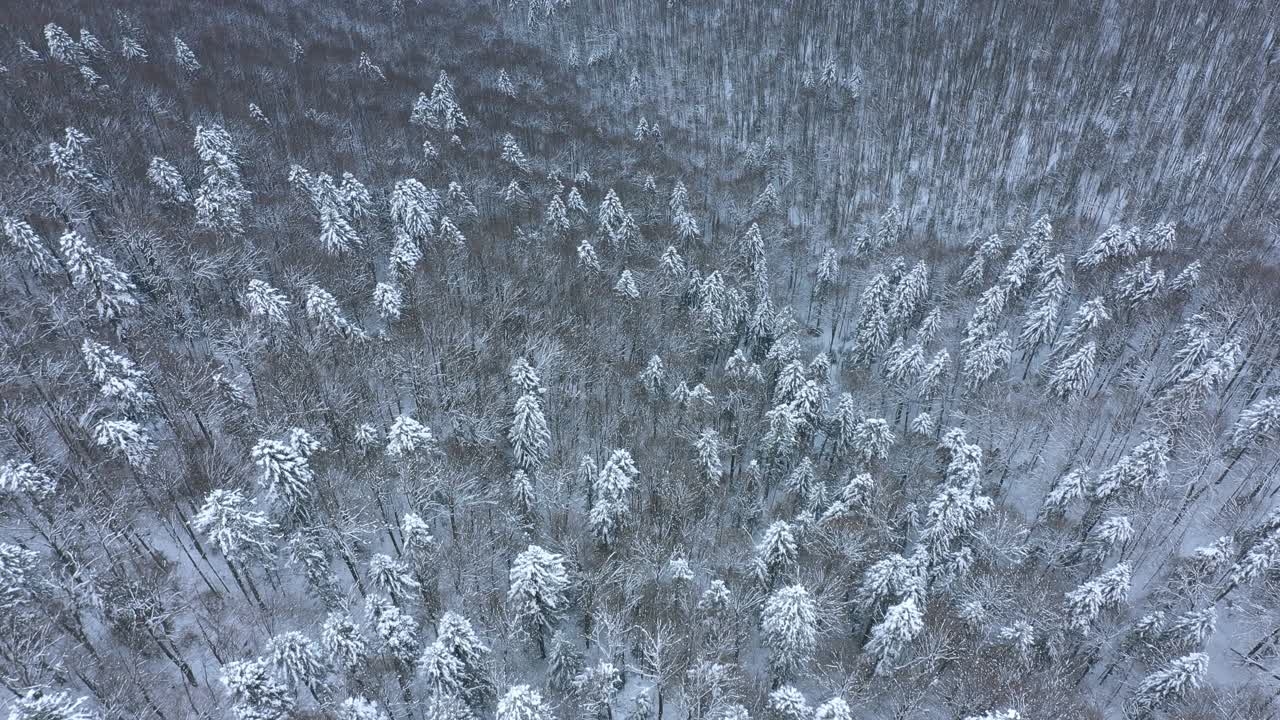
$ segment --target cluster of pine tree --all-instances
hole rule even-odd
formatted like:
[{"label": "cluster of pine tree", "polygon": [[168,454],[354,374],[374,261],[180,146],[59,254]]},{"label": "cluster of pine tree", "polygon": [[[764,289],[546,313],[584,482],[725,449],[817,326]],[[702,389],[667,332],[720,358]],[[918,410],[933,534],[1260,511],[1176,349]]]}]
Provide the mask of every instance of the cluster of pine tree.
[{"label": "cluster of pine tree", "polygon": [[[1029,30],[1047,11],[1038,6],[964,18],[954,3],[741,3],[394,0],[220,5],[37,0],[0,32],[0,692],[10,720],[288,720],[802,720],[1270,717],[1280,693],[1280,398],[1275,239],[1274,105],[1275,11],[1235,2],[1182,13],[1125,6],[1073,11],[1070,31]],[[1119,63],[1125,51],[1177,82],[1166,86]],[[1169,45],[1193,27],[1200,42]]]}]

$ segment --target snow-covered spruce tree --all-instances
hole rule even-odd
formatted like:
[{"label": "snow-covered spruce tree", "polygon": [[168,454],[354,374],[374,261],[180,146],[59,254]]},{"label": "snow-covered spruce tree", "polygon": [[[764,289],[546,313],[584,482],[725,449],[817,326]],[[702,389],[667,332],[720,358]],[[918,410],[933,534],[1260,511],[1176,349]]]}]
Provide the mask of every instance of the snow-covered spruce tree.
[{"label": "snow-covered spruce tree", "polygon": [[451,133],[468,127],[469,122],[456,100],[453,83],[443,69],[439,74],[429,97],[424,93],[420,94],[413,106],[410,119],[411,123],[425,126],[431,129]]},{"label": "snow-covered spruce tree", "polygon": [[1059,517],[1064,514],[1070,503],[1085,496],[1088,489],[1088,479],[1086,474],[1079,470],[1070,470],[1057,479],[1043,501],[1039,516],[1043,518]]},{"label": "snow-covered spruce tree", "polygon": [[86,289],[91,293],[99,318],[110,321],[119,320],[124,314],[139,303],[135,295],[137,289],[128,274],[118,269],[112,260],[98,253],[84,238],[80,233],[69,228],[60,238],[59,247],[64,264],[75,285]]},{"label": "snow-covered spruce tree", "polygon": [[304,512],[313,492],[314,477],[306,456],[291,444],[262,438],[252,449],[253,460],[263,471],[261,482],[269,497],[278,500],[290,514],[299,514]]},{"label": "snow-covered spruce tree", "polygon": [[201,161],[203,181],[195,192],[196,224],[201,228],[237,237],[244,232],[242,217],[243,208],[250,200],[251,194],[244,188],[239,165],[240,160],[229,133],[220,125],[201,126],[196,127],[194,146]]},{"label": "snow-covered spruce tree", "polygon": [[192,525],[199,532],[205,534],[210,541],[229,561],[240,564],[259,562],[266,563],[274,556],[277,547],[274,527],[264,512],[252,510],[252,502],[238,490],[215,489],[209,493],[200,509],[193,518]]},{"label": "snow-covered spruce tree", "polygon": [[485,661],[489,651],[476,634],[469,620],[451,610],[442,616],[437,627],[437,639],[423,652],[418,672],[425,677],[433,695],[457,697],[474,709],[492,701],[493,691],[492,683]]},{"label": "snow-covered spruce tree", "polygon": [[37,504],[53,495],[57,487],[55,480],[33,463],[7,460],[0,467],[0,496],[25,497]]},{"label": "snow-covered spruce tree", "polygon": [[1154,711],[1162,705],[1181,697],[1201,686],[1208,669],[1209,658],[1206,654],[1197,652],[1177,658],[1145,677],[1132,698],[1132,713],[1134,717],[1143,718],[1151,716]]},{"label": "snow-covered spruce tree", "polygon": [[402,673],[411,674],[417,666],[421,649],[416,621],[383,596],[371,595],[366,600],[365,606],[366,620],[371,624],[380,643],[380,648],[388,654]]},{"label": "snow-covered spruce tree", "polygon": [[418,453],[429,454],[435,450],[435,439],[430,429],[409,415],[400,415],[393,422],[387,433],[386,453],[388,457],[397,458],[412,456]]},{"label": "snow-covered spruce tree", "polygon": [[594,480],[593,485],[594,503],[589,513],[589,522],[596,537],[602,544],[609,545],[623,526],[628,512],[628,500],[639,473],[629,452],[622,449],[615,449]]},{"label": "snow-covered spruce tree", "polygon": [[779,520],[772,523],[765,531],[755,550],[755,569],[758,581],[767,589],[771,589],[777,580],[792,573],[797,568],[799,548],[790,526],[787,522]]},{"label": "snow-covered spruce tree", "polygon": [[382,553],[374,553],[371,557],[369,563],[369,577],[375,587],[390,597],[395,604],[400,605],[408,600],[412,592],[418,589],[418,582],[406,564]]},{"label": "snow-covered spruce tree", "polygon": [[535,472],[546,458],[549,450],[550,435],[546,419],[543,413],[540,395],[525,391],[516,402],[508,437],[517,466],[529,472]]},{"label": "snow-covered spruce tree", "polygon": [[511,567],[509,575],[510,583],[507,595],[507,602],[517,621],[536,641],[542,656],[546,657],[545,632],[551,630],[556,617],[565,609],[566,601],[565,593],[569,583],[563,556],[547,551],[536,545],[531,545],[517,556]]},{"label": "snow-covered spruce tree", "polygon": [[328,690],[323,681],[329,673],[329,668],[320,651],[312,641],[300,632],[292,631],[273,636],[267,643],[266,648],[268,658],[278,674],[295,687],[299,685],[305,686],[317,701],[322,702],[328,697]]},{"label": "snow-covered spruce tree", "polygon": [[333,612],[326,617],[321,630],[321,646],[325,652],[328,665],[347,673],[356,673],[362,671],[368,658],[368,649],[366,640],[357,623],[346,612]]},{"label": "snow-covered spruce tree", "polygon": [[373,297],[380,317],[390,323],[400,318],[404,305],[403,295],[399,287],[391,283],[385,282],[380,282],[375,285]]},{"label": "snow-covered spruce tree", "polygon": [[774,720],[805,720],[813,716],[813,709],[809,704],[802,692],[792,685],[786,684],[773,690],[768,696],[766,703],[766,709],[770,718]]},{"label": "snow-covered spruce tree", "polygon": [[99,714],[83,707],[87,698],[74,698],[66,691],[53,691],[48,688],[33,688],[13,700],[8,715],[9,720],[98,720]]},{"label": "snow-covered spruce tree", "polygon": [[0,226],[12,246],[17,249],[24,262],[34,273],[41,274],[52,272],[56,267],[56,261],[53,255],[46,247],[43,241],[31,225],[26,221],[18,217],[10,215],[4,215],[0,220]]},{"label": "snow-covered spruce tree", "polygon": [[94,442],[97,446],[106,448],[116,454],[125,458],[129,465],[136,469],[146,469],[155,455],[156,447],[150,436],[140,423],[126,419],[104,419],[99,420],[94,426],[93,431]]},{"label": "snow-covered spruce tree", "polygon": [[249,281],[244,298],[244,304],[248,310],[251,317],[261,317],[270,323],[284,326],[288,325],[288,310],[291,303],[283,293],[262,280],[253,279]]},{"label": "snow-covered spruce tree", "polygon": [[897,660],[924,628],[923,616],[915,597],[909,596],[890,607],[882,620],[871,629],[870,639],[864,648],[876,661],[875,672],[879,675],[887,675],[892,673]]},{"label": "snow-covered spruce tree", "polygon": [[438,191],[428,190],[421,182],[414,178],[407,178],[397,182],[393,188],[390,198],[390,208],[392,221],[408,238],[421,242],[436,234],[434,224],[441,200]]},{"label": "snow-covered spruce tree", "polygon": [[552,720],[552,714],[540,693],[529,686],[524,684],[511,686],[497,704],[496,720]]},{"label": "snow-covered spruce tree", "polygon": [[153,157],[147,172],[147,177],[157,189],[164,200],[176,204],[188,204],[191,200],[191,195],[186,186],[185,182],[177,168],[162,157]]},{"label": "snow-covered spruce tree", "polygon": [[283,720],[289,716],[295,706],[295,699],[285,686],[272,677],[267,660],[258,658],[226,663],[222,668],[222,682],[234,699],[232,713],[236,720]]},{"label": "snow-covered spruce tree", "polygon": [[175,60],[183,75],[189,78],[195,76],[200,71],[201,66],[195,54],[185,42],[181,38],[174,36]]},{"label": "snow-covered spruce tree", "polygon": [[1097,344],[1091,341],[1086,343],[1078,350],[1060,360],[1050,373],[1047,387],[1050,394],[1063,399],[1070,399],[1080,394],[1091,382],[1094,371],[1097,352]]},{"label": "snow-covered spruce tree", "polygon": [[775,590],[768,598],[762,611],[761,624],[766,646],[769,650],[769,664],[775,680],[783,680],[803,668],[811,656],[817,644],[817,613],[815,601],[803,585],[795,584]]},{"label": "snow-covered spruce tree", "polygon": [[704,476],[713,483],[718,485],[723,478],[724,472],[723,465],[720,457],[722,441],[719,433],[712,428],[705,428],[694,443],[698,456],[699,465]]},{"label": "snow-covered spruce tree", "polygon": [[1125,563],[1118,563],[1116,566],[1098,576],[1083,583],[1075,589],[1066,594],[1067,627],[1087,635],[1104,609],[1117,608],[1127,602],[1130,585],[1130,567]]}]

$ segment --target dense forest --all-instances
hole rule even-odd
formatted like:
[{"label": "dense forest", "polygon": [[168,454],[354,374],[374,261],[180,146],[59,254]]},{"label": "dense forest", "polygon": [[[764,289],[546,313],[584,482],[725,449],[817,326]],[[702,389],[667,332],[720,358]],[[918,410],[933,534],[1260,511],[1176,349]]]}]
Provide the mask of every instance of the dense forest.
[{"label": "dense forest", "polygon": [[362,0],[336,1],[0,0],[0,706],[11,720],[1140,720],[1280,719],[1280,37],[1280,6],[1258,0],[1002,0]]}]

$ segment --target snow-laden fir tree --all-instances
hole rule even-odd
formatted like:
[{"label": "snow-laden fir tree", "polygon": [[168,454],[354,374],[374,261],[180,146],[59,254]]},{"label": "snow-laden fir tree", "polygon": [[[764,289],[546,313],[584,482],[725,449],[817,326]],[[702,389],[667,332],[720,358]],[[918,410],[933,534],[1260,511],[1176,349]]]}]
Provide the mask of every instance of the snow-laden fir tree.
[{"label": "snow-laden fir tree", "polygon": [[795,584],[775,590],[768,598],[762,611],[761,625],[769,655],[770,668],[776,679],[782,679],[803,668],[811,656],[817,644],[817,615],[816,602],[803,585]]},{"label": "snow-laden fir tree", "polygon": [[1162,485],[1168,482],[1167,466],[1169,459],[1169,436],[1157,435],[1147,439],[1135,447],[1096,479],[1092,487],[1092,494],[1096,500],[1105,501],[1122,492],[1139,493],[1153,486]]},{"label": "snow-laden fir tree", "polygon": [[81,355],[95,382],[100,384],[100,392],[103,397],[114,403],[118,403],[128,413],[135,413],[145,409],[152,404],[154,397],[150,390],[150,383],[145,372],[138,368],[131,359],[94,340],[87,338],[81,343]]},{"label": "snow-laden fir tree", "polygon": [[178,204],[185,204],[191,201],[191,196],[181,175],[177,168],[168,161],[156,155],[150,163],[147,173],[147,177],[156,187],[164,200]]},{"label": "snow-laden fir tree", "polygon": [[1205,654],[1198,652],[1174,659],[1145,677],[1134,694],[1132,705],[1136,717],[1148,717],[1159,707],[1200,687],[1208,670],[1209,657]]},{"label": "snow-laden fir tree", "polygon": [[1097,344],[1091,341],[1086,343],[1078,350],[1060,360],[1050,373],[1047,387],[1050,394],[1063,399],[1070,399],[1078,395],[1086,389],[1093,377],[1097,351]]},{"label": "snow-laden fir tree", "polygon": [[331,205],[326,205],[321,209],[319,242],[326,252],[332,255],[339,255],[360,247],[363,243],[352,226],[342,215],[337,208]]},{"label": "snow-laden fir tree", "polygon": [[633,276],[629,269],[624,269],[613,289],[616,294],[625,299],[630,300],[634,300],[638,299],[640,295]]},{"label": "snow-laden fir tree", "polygon": [[879,418],[864,418],[854,427],[851,440],[851,448],[855,455],[865,464],[869,464],[887,459],[889,450],[894,441],[894,436],[886,420]]},{"label": "snow-laden fir tree", "polygon": [[440,203],[439,193],[434,190],[429,190],[419,181],[413,178],[407,178],[397,182],[393,188],[390,199],[391,220],[410,238],[421,241],[435,234],[434,223]]},{"label": "snow-laden fir tree", "polygon": [[790,525],[785,521],[777,520],[766,529],[755,549],[755,570],[759,581],[765,588],[772,588],[777,580],[790,574],[797,568],[799,548]]},{"label": "snow-laden fir tree", "polygon": [[230,662],[223,665],[221,681],[235,700],[231,711],[236,720],[285,720],[293,711],[295,700],[285,686],[272,677],[267,660],[262,658]]},{"label": "snow-laden fir tree", "polygon": [[357,623],[346,612],[333,612],[326,617],[321,630],[321,645],[327,657],[327,664],[346,672],[355,672],[363,669],[368,657],[367,642]]},{"label": "snow-laden fir tree", "polygon": [[130,35],[126,35],[121,38],[121,45],[120,52],[122,57],[127,61],[140,63],[145,62],[149,59],[148,53],[138,40]]},{"label": "snow-laden fir tree", "polygon": [[290,511],[297,512],[301,511],[313,493],[314,476],[307,459],[304,454],[290,444],[268,439],[262,439],[252,448],[252,459],[263,471],[261,482],[269,497],[276,498],[283,502]]},{"label": "snow-laden fir tree", "polygon": [[508,437],[516,463],[522,469],[532,472],[537,470],[548,455],[550,438],[547,421],[543,413],[540,396],[531,392],[526,392],[520,396],[515,405],[512,422],[508,432]]},{"label": "snow-laden fir tree", "polygon": [[1126,563],[1120,563],[1104,573],[1083,583],[1075,589],[1066,594],[1067,627],[1078,630],[1087,635],[1104,609],[1119,607],[1127,601],[1130,587],[1131,570]]},{"label": "snow-laden fir tree", "polygon": [[915,597],[909,596],[890,607],[881,621],[872,628],[870,638],[864,650],[876,660],[875,672],[879,675],[888,675],[895,669],[894,664],[911,643],[924,629],[923,616]]},{"label": "snow-laden fir tree", "polygon": [[33,463],[9,460],[0,465],[0,495],[24,496],[38,503],[52,496],[56,488],[55,480]]},{"label": "snow-laden fir tree", "polygon": [[499,92],[512,98],[516,97],[517,91],[508,74],[505,68],[499,70],[499,74],[496,82]]},{"label": "snow-laden fir tree", "polygon": [[1239,415],[1232,429],[1231,438],[1231,448],[1243,451],[1266,442],[1271,442],[1280,436],[1280,395],[1260,399],[1247,406]]},{"label": "snow-laden fir tree", "polygon": [[371,595],[366,600],[365,607],[366,619],[373,627],[375,636],[379,639],[381,648],[402,667],[410,670],[416,667],[421,649],[418,637],[418,625],[412,617],[404,613],[395,605],[383,596]]},{"label": "snow-laden fir tree", "polygon": [[35,600],[41,583],[41,557],[37,552],[0,541],[0,610],[8,611]]},{"label": "snow-laden fir tree", "polygon": [[129,465],[137,469],[144,469],[149,465],[155,454],[156,448],[149,435],[140,423],[126,419],[103,419],[98,421],[94,427],[93,434],[95,444],[108,449],[125,458]]},{"label": "snow-laden fir tree", "polygon": [[400,318],[404,304],[403,296],[399,286],[386,282],[380,282],[375,285],[374,294],[374,302],[382,319],[389,321],[394,321]]},{"label": "snow-laden fir tree", "polygon": [[253,503],[238,490],[215,489],[209,493],[200,509],[193,518],[192,525],[199,532],[203,533],[226,558],[234,563],[266,562],[274,556],[277,545],[273,526],[266,514],[252,509]]},{"label": "snow-laden fir tree", "polygon": [[64,263],[76,286],[88,289],[92,296],[99,317],[105,320],[118,320],[129,310],[138,304],[135,294],[138,290],[127,274],[116,267],[114,261],[98,253],[79,232],[69,229],[60,237],[59,247]]},{"label": "snow-laden fir tree", "polygon": [[563,556],[547,551],[537,545],[531,545],[517,556],[510,570],[510,582],[507,598],[508,604],[515,616],[537,640],[539,647],[543,647],[543,630],[549,630],[558,614],[564,610],[566,601],[565,594],[569,581],[565,568]]},{"label": "snow-laden fir tree", "polygon": [[88,60],[83,48],[60,26],[50,22],[44,28],[44,34],[48,47],[50,57],[59,62],[70,65],[77,66],[85,64]]},{"label": "snow-laden fir tree", "polygon": [[527,685],[514,685],[504,694],[498,704],[496,714],[496,720],[552,720],[552,714],[539,692]]},{"label": "snow-laden fir tree", "polygon": [[288,310],[291,303],[283,293],[262,280],[254,279],[249,281],[244,298],[244,303],[251,317],[261,317],[271,323],[288,326]]},{"label": "snow-laden fir tree", "polygon": [[705,477],[713,483],[718,484],[723,478],[724,470],[720,455],[722,442],[719,433],[712,428],[705,428],[694,443],[695,449],[698,454],[699,465]]},{"label": "snow-laden fir tree", "polygon": [[18,217],[10,215],[4,215],[0,220],[0,225],[12,246],[17,249],[24,261],[31,270],[37,273],[47,273],[53,271],[57,265],[55,259],[33,227],[26,221]]},{"label": "snow-laden fir tree", "polygon": [[387,434],[386,453],[388,457],[395,458],[414,455],[416,453],[429,453],[435,448],[435,439],[430,429],[409,415],[400,415],[393,422]]},{"label": "snow-laden fir tree", "polygon": [[1056,342],[1053,347],[1053,355],[1059,355],[1076,348],[1085,335],[1098,328],[1104,323],[1110,320],[1111,316],[1103,297],[1095,297],[1082,303],[1077,309],[1068,325]]},{"label": "snow-laden fir tree", "polygon": [[417,590],[418,582],[406,564],[382,553],[375,553],[370,557],[369,568],[369,576],[373,586],[390,597],[395,604],[399,605],[407,601],[411,592]]},{"label": "snow-laden fir tree", "polygon": [[323,681],[329,673],[329,668],[320,650],[310,639],[300,632],[290,631],[272,637],[266,644],[267,656],[278,675],[294,686],[303,685],[319,700],[323,700],[329,693]]},{"label": "snow-laden fir tree", "polygon": [[812,717],[814,711],[801,692],[792,685],[787,684],[779,687],[771,692],[768,697],[766,707],[771,718],[775,720],[806,720]]},{"label": "snow-laden fir tree", "polygon": [[431,129],[452,133],[469,126],[468,119],[457,103],[453,83],[443,69],[439,74],[429,98],[425,93],[420,94],[413,106],[410,120],[412,124],[424,125]]},{"label": "snow-laden fir tree", "polygon": [[629,511],[628,500],[639,472],[630,453],[623,449],[615,449],[594,480],[593,485],[594,503],[589,513],[588,520],[594,534],[602,544],[610,544],[625,523],[626,516]]},{"label": "snow-laden fir tree", "polygon": [[509,133],[502,138],[501,157],[503,161],[513,166],[519,171],[523,173],[528,173],[530,169],[528,160],[512,135]]},{"label": "snow-laden fir tree", "polygon": [[201,66],[195,54],[187,44],[178,37],[174,36],[175,60],[183,74],[189,77],[195,76],[201,68]]},{"label": "snow-laden fir tree", "polygon": [[234,237],[243,233],[242,214],[243,206],[247,204],[252,195],[244,188],[239,165],[239,155],[233,144],[230,134],[220,125],[201,126],[196,127],[194,145],[202,164],[202,182],[195,192],[196,223],[198,227],[228,234]]}]

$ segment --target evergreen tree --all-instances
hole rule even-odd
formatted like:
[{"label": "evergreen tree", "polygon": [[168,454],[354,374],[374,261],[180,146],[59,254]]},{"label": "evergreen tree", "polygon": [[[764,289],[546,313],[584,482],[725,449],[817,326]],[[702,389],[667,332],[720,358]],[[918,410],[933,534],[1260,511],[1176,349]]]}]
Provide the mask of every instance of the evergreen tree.
[{"label": "evergreen tree", "polygon": [[769,661],[775,678],[783,678],[804,667],[817,644],[817,615],[815,602],[803,585],[795,584],[774,591],[768,598],[762,612],[762,628],[766,643],[770,650]]},{"label": "evergreen tree", "polygon": [[564,610],[566,601],[565,592],[569,583],[562,556],[547,551],[536,545],[530,545],[527,550],[518,555],[510,570],[510,584],[506,600],[518,620],[528,628],[538,642],[539,648],[543,648],[543,629],[550,629],[556,616]]},{"label": "evergreen tree", "polygon": [[536,471],[547,457],[550,438],[547,422],[543,414],[539,396],[526,391],[516,402],[513,419],[508,436],[517,465],[530,472]]}]

